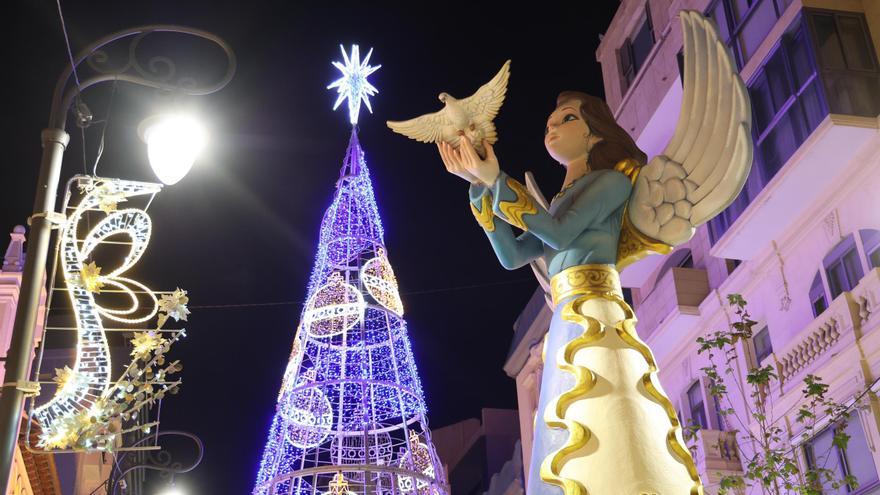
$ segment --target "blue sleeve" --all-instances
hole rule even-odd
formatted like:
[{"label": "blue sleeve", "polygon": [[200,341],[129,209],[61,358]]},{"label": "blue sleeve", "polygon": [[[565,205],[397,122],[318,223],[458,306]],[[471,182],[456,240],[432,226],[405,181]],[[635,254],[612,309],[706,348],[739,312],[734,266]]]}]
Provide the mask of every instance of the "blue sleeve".
[{"label": "blue sleeve", "polygon": [[496,222],[494,217],[492,195],[491,190],[485,186],[472,184],[469,192],[472,211],[486,234],[502,266],[507,269],[511,270],[522,267],[543,254],[543,243],[537,238],[528,232],[516,237],[510,225],[503,222]]},{"label": "blue sleeve", "polygon": [[631,181],[626,175],[614,170],[602,170],[594,172],[598,176],[581,191],[569,207],[556,218],[550,214],[533,199],[523,185],[502,172],[491,189],[494,197],[493,211],[497,216],[509,224],[521,228],[552,248],[558,250],[566,249],[574,239],[586,230],[604,221],[626,202],[629,197],[631,189]]}]

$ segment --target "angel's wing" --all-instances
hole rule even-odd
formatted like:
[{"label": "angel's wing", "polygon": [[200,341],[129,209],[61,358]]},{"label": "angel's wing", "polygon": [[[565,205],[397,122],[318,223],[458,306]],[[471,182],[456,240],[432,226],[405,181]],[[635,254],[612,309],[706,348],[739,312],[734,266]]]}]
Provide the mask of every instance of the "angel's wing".
[{"label": "angel's wing", "polygon": [[720,40],[715,24],[696,11],[682,11],[680,15],[684,38],[684,86],[681,112],[673,137],[662,154],[655,157],[639,171],[628,207],[629,218],[634,227],[643,234],[673,246],[689,240],[698,226],[708,221],[730,204],[742,189],[752,164],[753,146],[751,136],[751,109],[747,91],[725,46]]},{"label": "angel's wing", "polygon": [[469,97],[462,99],[459,103],[473,119],[481,122],[486,121],[490,121],[496,117],[503,103],[505,96],[510,73],[510,67],[511,61],[507,60],[497,74],[490,81],[479,88],[474,94]]},{"label": "angel's wing", "polygon": [[420,142],[427,143],[439,142],[442,137],[444,127],[451,125],[451,121],[446,116],[444,110],[435,113],[427,114],[405,121],[386,121],[389,128],[398,133]]}]

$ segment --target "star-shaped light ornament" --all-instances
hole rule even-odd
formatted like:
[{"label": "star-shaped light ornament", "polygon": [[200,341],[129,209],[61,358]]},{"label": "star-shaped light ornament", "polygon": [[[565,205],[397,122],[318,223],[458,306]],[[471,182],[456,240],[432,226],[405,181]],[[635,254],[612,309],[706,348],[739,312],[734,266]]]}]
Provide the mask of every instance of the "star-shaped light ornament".
[{"label": "star-shaped light ornament", "polygon": [[369,61],[372,54],[371,48],[363,61],[360,60],[359,45],[352,45],[351,56],[346,53],[344,47],[340,45],[344,63],[337,61],[331,63],[343,74],[341,78],[329,85],[327,89],[337,89],[338,97],[332,110],[336,110],[347,98],[351,125],[357,125],[361,101],[365,104],[368,110],[372,113],[369,97],[378,93],[378,89],[368,82],[367,77],[379,69],[382,65],[370,66]]},{"label": "star-shaped light ornament", "polygon": [[170,294],[163,294],[158,302],[159,308],[158,323],[158,327],[162,328],[169,317],[173,318],[177,321],[187,321],[187,316],[190,312],[187,307],[189,299],[187,295],[187,291],[177,288]]},{"label": "star-shaped light ornament", "polygon": [[94,261],[83,266],[79,274],[79,285],[88,291],[94,293],[100,293],[102,288],[105,284],[101,279],[101,267],[97,266]]}]

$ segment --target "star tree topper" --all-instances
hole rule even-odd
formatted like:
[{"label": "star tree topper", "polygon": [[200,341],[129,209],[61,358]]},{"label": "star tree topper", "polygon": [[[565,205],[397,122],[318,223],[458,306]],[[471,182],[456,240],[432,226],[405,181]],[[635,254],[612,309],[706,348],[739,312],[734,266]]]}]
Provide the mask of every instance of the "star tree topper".
[{"label": "star tree topper", "polygon": [[337,61],[331,63],[342,73],[342,77],[328,86],[327,89],[336,88],[339,95],[334,105],[333,110],[337,109],[344,100],[348,99],[350,122],[353,126],[357,124],[361,101],[365,104],[368,110],[372,113],[369,97],[378,93],[377,89],[367,81],[367,77],[379,69],[382,65],[370,66],[369,61],[372,54],[371,48],[362,63],[360,59],[359,45],[352,45],[351,56],[346,53],[344,47],[340,45],[344,63]]}]

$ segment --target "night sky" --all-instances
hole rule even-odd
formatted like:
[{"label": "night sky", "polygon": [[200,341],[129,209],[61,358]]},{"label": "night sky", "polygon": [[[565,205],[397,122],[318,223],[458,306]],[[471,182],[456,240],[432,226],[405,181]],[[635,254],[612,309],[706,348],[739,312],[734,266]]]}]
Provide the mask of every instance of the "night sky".
[{"label": "night sky", "polygon": [[[350,133],[346,112],[330,110],[336,96],[325,88],[339,73],[329,63],[340,58],[339,44],[374,48],[372,62],[383,67],[370,78],[381,94],[372,99],[374,115],[361,111],[359,134],[373,178],[390,260],[396,272],[433,429],[479,415],[482,407],[516,408],[515,382],[502,372],[515,320],[537,285],[528,267],[511,273],[501,268],[467,206],[466,183],[446,173],[434,147],[406,139],[385,127],[385,120],[403,120],[440,109],[439,92],[465,98],[494,75],[506,59],[512,59],[512,73],[506,101],[496,122],[500,139],[496,148],[502,168],[517,178],[532,169],[548,198],[560,187],[564,171],[543,150],[542,131],[559,91],[575,89],[602,96],[602,77],[594,52],[619,2],[580,2],[578,7],[546,2],[492,6],[431,3],[431,9],[416,8],[414,2],[396,7],[350,6],[342,3],[165,1],[115,2],[67,0],[62,4],[74,52],[109,32],[151,23],[183,24],[214,32],[229,41],[238,56],[238,71],[230,85],[217,94],[177,101],[202,117],[212,133],[208,150],[182,182],[164,189],[149,210],[154,222],[152,243],[133,276],[155,289],[187,288],[191,297],[187,339],[171,350],[184,364],[182,393],[163,403],[162,428],[192,431],[204,440],[207,454],[197,470],[178,479],[193,494],[250,494],[311,271],[322,213],[330,202]],[[40,156],[39,131],[46,126],[53,84],[67,60],[56,4],[45,0],[19,0],[5,4],[3,156],[4,193],[0,195],[0,228],[10,231],[30,215]],[[136,130],[138,123],[161,106],[175,103],[149,89],[120,84],[114,97],[99,175],[154,181]],[[70,120],[71,144],[65,155],[62,181],[84,169],[82,135]],[[107,117],[111,84],[86,90],[84,99],[99,121]],[[86,157],[93,163],[102,125],[86,129]],[[197,60],[201,73],[214,74],[225,69],[208,56]]]}]

